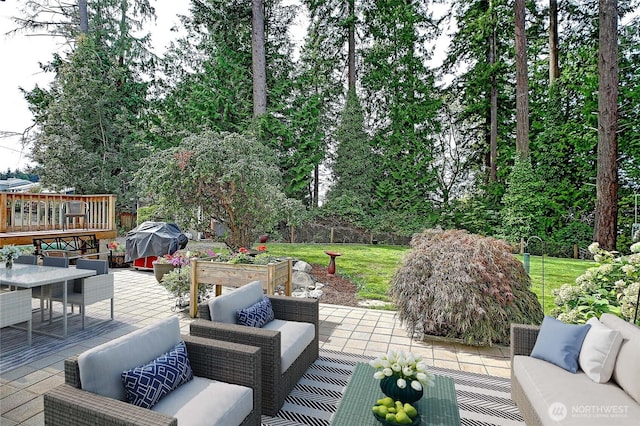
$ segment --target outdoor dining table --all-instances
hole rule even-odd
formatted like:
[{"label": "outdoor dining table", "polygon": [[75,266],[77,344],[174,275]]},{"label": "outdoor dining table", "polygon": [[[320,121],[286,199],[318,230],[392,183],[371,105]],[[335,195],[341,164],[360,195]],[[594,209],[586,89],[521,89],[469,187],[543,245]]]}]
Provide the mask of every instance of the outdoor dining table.
[{"label": "outdoor dining table", "polygon": [[[63,282],[63,313],[62,317],[63,329],[62,335],[40,332],[41,333],[63,338],[67,338],[67,290],[69,281],[96,275],[96,271],[89,269],[77,269],[73,267],[67,268],[44,266],[20,264],[14,264],[12,268],[8,269],[4,267],[0,267],[0,284],[31,289],[35,287],[45,286],[59,282]],[[39,331],[34,329],[33,332],[38,333]]]}]

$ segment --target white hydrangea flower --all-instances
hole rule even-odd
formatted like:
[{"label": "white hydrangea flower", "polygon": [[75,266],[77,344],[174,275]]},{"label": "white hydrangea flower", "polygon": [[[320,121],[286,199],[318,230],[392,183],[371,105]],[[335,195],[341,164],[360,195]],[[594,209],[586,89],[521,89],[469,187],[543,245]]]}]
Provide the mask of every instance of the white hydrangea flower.
[{"label": "white hydrangea flower", "polygon": [[588,251],[593,254],[595,254],[598,252],[599,248],[599,244],[598,242],[594,242],[588,246]]},{"label": "white hydrangea flower", "polygon": [[638,242],[631,245],[630,249],[632,253],[640,253],[640,242]]},{"label": "white hydrangea flower", "polygon": [[637,271],[633,264],[626,264],[621,267],[621,269],[625,274],[630,275]]},{"label": "white hydrangea flower", "polygon": [[611,264],[604,264],[599,267],[597,272],[600,274],[604,274],[605,275],[613,271],[613,265]]},{"label": "white hydrangea flower", "polygon": [[615,288],[618,289],[622,289],[626,287],[626,282],[623,280],[617,280],[614,284]]}]

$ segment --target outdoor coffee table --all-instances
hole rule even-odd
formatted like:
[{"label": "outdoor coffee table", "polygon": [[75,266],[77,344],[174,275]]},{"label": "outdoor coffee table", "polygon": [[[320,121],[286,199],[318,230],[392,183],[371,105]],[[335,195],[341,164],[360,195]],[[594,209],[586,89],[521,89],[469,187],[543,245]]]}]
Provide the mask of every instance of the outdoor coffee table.
[{"label": "outdoor coffee table", "polygon": [[[373,377],[375,370],[369,364],[359,363],[356,367],[348,384],[338,408],[332,419],[331,426],[374,426],[382,424],[374,418],[372,407],[376,404],[377,400],[385,397],[380,388],[380,381]],[[421,425],[461,425],[453,379],[445,376],[435,375],[435,387],[426,387],[422,398],[413,404],[421,415]]]}]

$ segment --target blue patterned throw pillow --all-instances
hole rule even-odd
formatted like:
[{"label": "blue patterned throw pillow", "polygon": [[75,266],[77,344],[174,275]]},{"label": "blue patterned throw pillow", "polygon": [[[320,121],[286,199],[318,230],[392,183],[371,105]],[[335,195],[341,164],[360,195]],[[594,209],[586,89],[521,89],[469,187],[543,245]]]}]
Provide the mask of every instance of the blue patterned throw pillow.
[{"label": "blue patterned throw pillow", "polygon": [[274,319],[274,312],[270,300],[266,295],[259,301],[250,307],[236,311],[237,323],[242,325],[254,327],[261,327]]},{"label": "blue patterned throw pillow", "polygon": [[193,376],[185,343],[181,340],[173,349],[145,365],[125,371],[121,374],[128,401],[134,405],[150,409],[163,397],[182,384],[191,380]]}]

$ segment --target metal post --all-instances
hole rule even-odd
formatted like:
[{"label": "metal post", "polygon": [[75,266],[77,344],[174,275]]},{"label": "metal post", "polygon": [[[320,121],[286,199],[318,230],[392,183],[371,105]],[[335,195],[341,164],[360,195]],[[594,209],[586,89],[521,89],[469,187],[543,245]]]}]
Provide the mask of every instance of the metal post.
[{"label": "metal post", "polygon": [[523,255],[523,258],[524,268],[528,275],[530,272],[530,253],[525,251]]},{"label": "metal post", "polygon": [[[528,251],[528,247],[529,243],[531,239],[536,239],[540,241],[542,248],[542,266],[541,270],[542,276],[542,300],[543,314],[545,313],[544,309],[545,309],[544,305],[545,299],[545,293],[544,270],[544,242],[540,237],[536,236],[530,236],[527,240],[526,246]],[[525,263],[525,269],[529,274],[529,269],[527,263]],[[526,256],[524,260],[531,262]],[[524,255],[528,255],[528,252],[526,254]]]},{"label": "metal post", "polygon": [[640,302],[640,288],[639,286],[638,292],[638,296],[637,296],[635,312],[634,317],[634,324],[637,324],[638,310],[638,309]]}]

